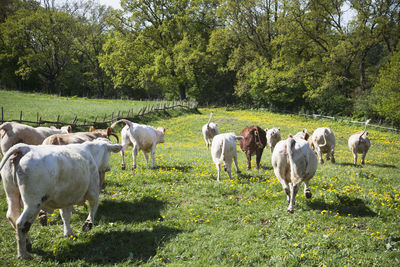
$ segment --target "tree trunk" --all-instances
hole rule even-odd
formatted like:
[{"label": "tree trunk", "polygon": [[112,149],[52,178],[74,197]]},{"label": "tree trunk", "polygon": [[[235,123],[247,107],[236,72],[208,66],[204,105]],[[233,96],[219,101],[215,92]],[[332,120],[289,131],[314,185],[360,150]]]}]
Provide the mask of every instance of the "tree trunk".
[{"label": "tree trunk", "polygon": [[180,84],[179,87],[179,93],[180,101],[186,100],[186,89],[184,85]]}]

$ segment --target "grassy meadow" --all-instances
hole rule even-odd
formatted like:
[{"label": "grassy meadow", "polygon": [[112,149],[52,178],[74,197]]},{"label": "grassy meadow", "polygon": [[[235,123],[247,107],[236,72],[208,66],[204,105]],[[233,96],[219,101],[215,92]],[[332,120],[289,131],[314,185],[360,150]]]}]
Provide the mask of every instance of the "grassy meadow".
[{"label": "grassy meadow", "polygon": [[[75,97],[61,97],[47,94],[23,93],[16,91],[8,91],[0,90],[0,108],[3,107],[4,113],[4,120],[18,120],[22,111],[23,120],[32,121],[37,121],[37,112],[42,120],[51,121],[56,121],[59,114],[60,116],[59,122],[72,122],[76,116],[81,123],[85,120],[93,122],[97,116],[97,121],[103,121],[104,115],[108,115],[106,120],[110,119],[113,112],[115,118],[119,111],[125,112],[125,116],[130,109],[136,115],[142,107],[148,105],[152,105],[161,102],[153,101],[140,101],[113,99],[91,99]],[[168,103],[166,100],[161,103]]]},{"label": "grassy meadow", "polygon": [[[63,226],[58,210],[49,216],[49,226],[43,228],[36,219],[30,230],[33,247],[33,261],[17,260],[15,232],[6,218],[7,205],[3,189],[0,190],[0,266],[53,266],[124,265],[222,266],[400,266],[400,134],[368,128],[372,146],[366,158],[365,166],[353,166],[351,153],[347,146],[347,137],[356,132],[362,130],[362,126],[327,120],[314,120],[292,115],[283,115],[262,111],[238,110],[229,112],[223,108],[211,109],[199,109],[200,113],[189,112],[175,116],[157,118],[147,123],[156,127],[161,126],[166,128],[165,143],[157,146],[156,157],[157,169],[152,169],[145,164],[144,155],[138,154],[138,169],[131,171],[132,156],[129,149],[127,156],[127,170],[120,170],[121,154],[113,154],[110,161],[112,169],[107,175],[93,229],[87,233],[80,231],[88,213],[87,207],[79,206],[71,221],[76,237],[63,237]],[[303,197],[303,185],[298,193],[294,214],[288,214],[285,194],[275,176],[271,164],[271,153],[265,149],[262,159],[260,171],[255,169],[255,157],[252,162],[253,169],[247,171],[245,154],[238,147],[238,158],[241,175],[234,172],[232,181],[223,171],[220,183],[216,182],[217,172],[201,135],[201,126],[207,122],[211,110],[219,127],[220,133],[231,132],[238,134],[245,126],[258,125],[263,128],[280,127],[282,138],[306,128],[310,130],[323,126],[330,127],[336,135],[336,164],[329,163],[319,164],[315,177],[309,182],[313,195],[311,199]]]}]

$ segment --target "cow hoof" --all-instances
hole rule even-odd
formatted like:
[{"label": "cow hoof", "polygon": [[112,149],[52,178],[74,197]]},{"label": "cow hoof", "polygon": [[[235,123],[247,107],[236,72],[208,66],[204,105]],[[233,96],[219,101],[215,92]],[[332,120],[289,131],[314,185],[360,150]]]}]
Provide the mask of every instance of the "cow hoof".
[{"label": "cow hoof", "polygon": [[93,225],[93,223],[88,221],[86,221],[82,227],[82,231],[87,232],[91,230]]},{"label": "cow hoof", "polygon": [[305,197],[308,199],[312,197],[312,195],[311,190],[310,192],[309,190],[305,192]]},{"label": "cow hoof", "polygon": [[136,165],[132,165],[132,170],[136,169]]},{"label": "cow hoof", "polygon": [[121,169],[124,170],[126,169],[125,165],[121,165]]},{"label": "cow hoof", "polygon": [[31,260],[32,258],[29,254],[25,254],[23,255],[19,255],[18,258],[19,259]]},{"label": "cow hoof", "polygon": [[26,242],[26,247],[27,251],[31,253],[32,251],[32,245],[30,241],[28,239]]},{"label": "cow hoof", "polygon": [[332,158],[331,161],[331,163],[335,163],[335,159]]},{"label": "cow hoof", "polygon": [[47,221],[48,219],[46,213],[45,213],[41,215],[39,215],[39,221],[42,226],[47,226]]},{"label": "cow hoof", "polygon": [[288,209],[288,213],[294,214],[292,213],[294,213],[294,210],[292,209]]}]

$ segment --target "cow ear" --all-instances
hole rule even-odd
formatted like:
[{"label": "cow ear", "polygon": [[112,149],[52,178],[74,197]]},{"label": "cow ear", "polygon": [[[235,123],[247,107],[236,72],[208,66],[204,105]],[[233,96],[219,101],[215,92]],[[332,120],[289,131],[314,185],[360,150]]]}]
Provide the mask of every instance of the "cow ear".
[{"label": "cow ear", "polygon": [[269,131],[268,130],[268,128],[265,128],[265,132]]},{"label": "cow ear", "polygon": [[278,128],[278,131],[280,131],[280,128]]},{"label": "cow ear", "polygon": [[111,133],[111,128],[109,127],[107,127],[106,132],[107,132],[107,136],[109,136]]},{"label": "cow ear", "polygon": [[368,136],[368,134],[370,133],[366,132],[366,136]]},{"label": "cow ear", "polygon": [[93,132],[94,131],[94,127],[92,125],[89,130],[89,132]]},{"label": "cow ear", "polygon": [[288,135],[289,138],[293,138],[293,135],[291,134]]},{"label": "cow ear", "polygon": [[67,127],[67,132],[70,133],[72,132],[72,128],[69,124]]},{"label": "cow ear", "polygon": [[108,147],[109,151],[114,152],[112,153],[117,153],[122,149],[122,145],[118,144],[108,144],[107,149]]},{"label": "cow ear", "polygon": [[163,132],[165,135],[166,129],[166,128],[163,128]]}]

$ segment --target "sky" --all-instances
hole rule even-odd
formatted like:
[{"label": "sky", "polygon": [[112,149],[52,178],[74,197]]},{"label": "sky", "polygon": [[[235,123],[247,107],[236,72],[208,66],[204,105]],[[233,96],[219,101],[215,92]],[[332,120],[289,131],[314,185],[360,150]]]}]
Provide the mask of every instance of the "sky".
[{"label": "sky", "polygon": [[100,4],[110,6],[114,8],[115,9],[119,9],[121,8],[120,4],[120,0],[98,0],[98,1]]}]

